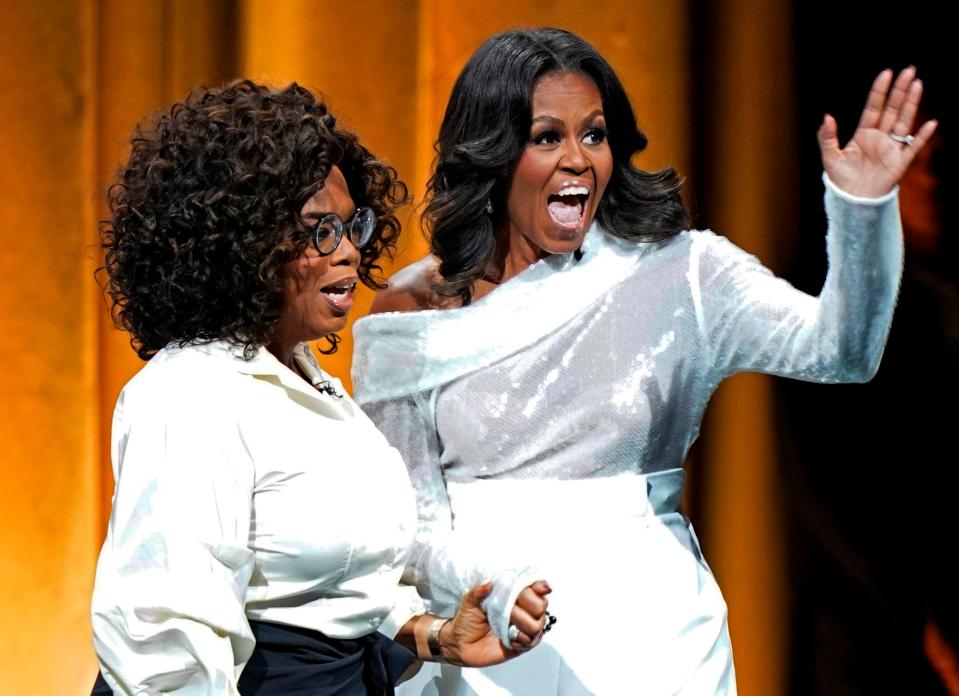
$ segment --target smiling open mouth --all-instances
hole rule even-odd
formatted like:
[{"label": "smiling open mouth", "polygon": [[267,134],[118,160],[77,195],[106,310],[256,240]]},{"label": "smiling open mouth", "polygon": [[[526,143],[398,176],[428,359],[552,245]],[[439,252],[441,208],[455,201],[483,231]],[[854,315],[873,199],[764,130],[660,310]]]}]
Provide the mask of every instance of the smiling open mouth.
[{"label": "smiling open mouth", "polygon": [[320,291],[338,312],[345,312],[349,310],[352,304],[352,297],[356,284],[355,280],[354,282],[343,282],[323,287]]},{"label": "smiling open mouth", "polygon": [[321,289],[322,292],[328,295],[331,299],[338,300],[346,299],[351,294],[355,287],[356,283],[355,282],[349,283],[327,286]]},{"label": "smiling open mouth", "polygon": [[563,227],[572,228],[580,227],[584,216],[589,195],[589,189],[582,186],[568,186],[547,197],[547,207],[550,215],[555,222]]}]

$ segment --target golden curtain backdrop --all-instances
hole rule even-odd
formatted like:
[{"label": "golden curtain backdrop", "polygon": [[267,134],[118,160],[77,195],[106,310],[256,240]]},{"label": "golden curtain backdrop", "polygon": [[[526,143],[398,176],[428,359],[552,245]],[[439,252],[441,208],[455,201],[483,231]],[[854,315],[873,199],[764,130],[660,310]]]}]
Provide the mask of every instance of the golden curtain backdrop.
[{"label": "golden curtain backdrop", "polygon": [[[7,625],[0,647],[4,662],[0,683],[2,693],[85,693],[96,670],[88,622],[89,597],[113,485],[107,448],[112,406],[122,385],[141,365],[125,334],[113,328],[92,274],[98,263],[96,221],[105,217],[104,192],[126,152],[133,125],[148,113],[184,96],[192,85],[219,83],[238,75],[282,85],[293,80],[322,93],[342,122],[357,131],[366,145],[396,166],[419,204],[429,169],[433,143],[452,82],[468,56],[489,34],[508,27],[554,25],[572,29],[591,41],[620,73],[651,144],[638,163],[647,170],[673,164],[701,188],[719,178],[717,171],[694,171],[692,128],[706,115],[694,113],[692,49],[694,17],[690,2],[595,0],[587,10],[576,0],[491,0],[479,4],[421,0],[333,2],[326,0],[51,0],[5,0],[0,5],[0,29],[7,52],[0,68],[0,180],[3,184],[0,306],[11,348],[1,370],[0,458],[4,473],[0,581]],[[741,411],[762,412],[768,399],[761,387],[711,406],[712,429],[735,434],[735,441],[719,441],[703,453],[704,477],[717,491],[703,500],[717,531],[708,535],[707,546],[730,606],[741,692],[774,695],[782,692],[783,634],[782,561],[774,534],[769,423],[738,423]],[[715,76],[741,70],[750,81],[722,84],[737,106],[718,115],[720,127],[739,127],[748,113],[756,148],[729,151],[724,178],[729,167],[748,172],[753,180],[772,181],[782,165],[782,150],[761,148],[787,114],[779,93],[765,88],[778,63],[754,60],[763,38],[739,24],[760,8],[768,20],[784,14],[785,1],[738,0],[726,26],[716,28]],[[718,230],[735,227],[737,242],[767,259],[774,249],[763,236],[777,203],[766,191],[729,191]],[[411,206],[394,269],[420,257],[427,249]],[[348,329],[338,353],[322,363],[348,384],[351,341]],[[364,290],[355,305],[353,320],[367,311],[373,295]],[[774,21],[765,28],[786,45],[787,27]],[[745,496],[723,473],[731,470],[750,491]]]}]

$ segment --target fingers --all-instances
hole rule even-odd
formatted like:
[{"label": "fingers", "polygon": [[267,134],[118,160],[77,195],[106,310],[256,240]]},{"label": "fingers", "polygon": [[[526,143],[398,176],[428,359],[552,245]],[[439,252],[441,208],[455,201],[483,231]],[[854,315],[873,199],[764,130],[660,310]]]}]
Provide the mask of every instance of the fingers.
[{"label": "fingers", "polygon": [[510,615],[510,624],[516,627],[520,633],[520,639],[515,641],[525,646],[529,644],[537,635],[543,631],[545,618],[545,614],[534,615],[529,612],[517,604],[514,607]]},{"label": "fingers", "polygon": [[907,100],[907,96],[915,78],[916,70],[914,66],[909,66],[900,72],[886,100],[878,127],[880,131],[887,133],[891,132],[895,124],[900,120],[903,107]]},{"label": "fingers", "polygon": [[[890,95],[880,126],[882,132],[898,136],[906,136],[911,134],[919,108],[924,87],[922,81],[916,77],[916,70],[914,66],[910,66],[901,72]],[[938,125],[938,121],[932,120],[923,124],[916,133],[912,135],[912,140],[903,150],[906,166],[913,160],[915,156],[932,136]]]},{"label": "fingers", "polygon": [[527,650],[535,646],[542,640],[547,622],[546,610],[548,605],[548,600],[544,597],[553,591],[546,581],[540,580],[533,583],[520,592],[510,616],[511,644],[516,650]]},{"label": "fingers", "polygon": [[510,645],[512,650],[519,652],[524,652],[537,646],[543,639],[545,632],[541,631],[537,634],[531,636],[520,630],[516,635],[516,639],[511,641]]},{"label": "fingers", "polygon": [[538,580],[529,586],[533,591],[542,596],[546,595],[552,592],[552,587],[544,580]]},{"label": "fingers", "polygon": [[518,597],[515,606],[522,609],[535,618],[540,619],[543,617],[548,606],[548,601],[542,596],[534,591],[533,587],[531,586],[522,591]]},{"label": "fingers", "polygon": [[836,122],[832,115],[825,115],[822,123],[817,133],[817,137],[819,144],[824,167],[828,170],[829,164],[840,152],[840,146],[838,138],[838,130]]},{"label": "fingers", "polygon": [[838,128],[835,120],[831,115],[826,114],[820,127],[817,132],[817,138],[822,149],[833,147],[838,147]]},{"label": "fingers", "polygon": [[886,96],[889,90],[889,86],[892,80],[892,71],[887,69],[882,71],[875,79],[868,95],[866,103],[859,122],[859,128],[874,128],[878,127],[886,100]]},{"label": "fingers", "polygon": [[903,136],[911,133],[923,90],[922,80],[914,79],[909,86],[907,94],[894,122],[890,132]]},{"label": "fingers", "polygon": [[[894,125],[891,132],[900,135],[906,135],[912,133],[923,90],[922,80],[915,79],[911,85],[906,100],[900,113],[900,117]],[[913,136],[913,142],[908,150],[914,155],[927,143],[934,133],[938,125],[938,120],[930,120],[923,124]]]},{"label": "fingers", "polygon": [[556,617],[552,616],[547,611],[544,615],[540,623],[537,624],[539,631],[534,635],[524,631],[520,631],[517,625],[513,624],[510,625],[511,632],[510,636],[512,648],[520,650],[527,650],[537,645],[544,639],[545,635],[553,626],[557,621]]},{"label": "fingers", "polygon": [[923,124],[915,135],[912,148],[916,153],[920,149],[927,143],[934,133],[938,125],[938,120],[930,120]]}]

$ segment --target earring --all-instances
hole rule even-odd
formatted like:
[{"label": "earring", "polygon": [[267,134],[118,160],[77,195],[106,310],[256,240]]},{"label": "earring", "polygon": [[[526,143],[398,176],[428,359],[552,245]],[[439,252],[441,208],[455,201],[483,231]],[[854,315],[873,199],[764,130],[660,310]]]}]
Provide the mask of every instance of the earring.
[{"label": "earring", "polygon": [[493,206],[491,201],[488,197],[485,207],[485,210],[488,215],[491,215],[493,212]]}]

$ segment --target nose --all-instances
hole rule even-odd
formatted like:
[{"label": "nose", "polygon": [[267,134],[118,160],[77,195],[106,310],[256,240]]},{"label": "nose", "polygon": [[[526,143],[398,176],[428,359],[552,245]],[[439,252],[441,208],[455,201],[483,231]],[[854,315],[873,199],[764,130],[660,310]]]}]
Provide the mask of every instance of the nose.
[{"label": "nose", "polygon": [[344,232],[339,244],[329,258],[330,266],[336,266],[345,265],[357,268],[359,264],[361,256],[359,251],[351,241],[348,233]]},{"label": "nose", "polygon": [[566,141],[566,146],[558,166],[565,171],[575,174],[581,174],[587,170],[590,166],[590,162],[585,151],[579,141],[571,138]]}]

